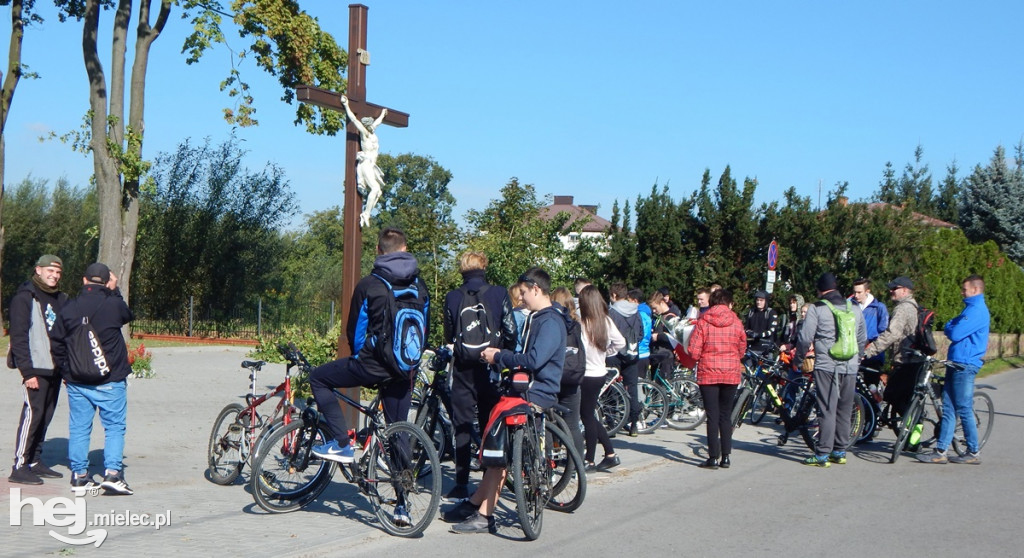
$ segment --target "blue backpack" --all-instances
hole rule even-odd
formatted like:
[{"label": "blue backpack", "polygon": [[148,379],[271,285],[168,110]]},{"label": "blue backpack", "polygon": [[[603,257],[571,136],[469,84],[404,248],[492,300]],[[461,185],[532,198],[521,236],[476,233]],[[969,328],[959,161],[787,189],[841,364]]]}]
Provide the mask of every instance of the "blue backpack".
[{"label": "blue backpack", "polygon": [[375,335],[373,347],[374,355],[397,379],[409,379],[418,367],[425,347],[428,306],[428,298],[425,292],[421,293],[422,286],[417,278],[407,287],[396,290],[389,282],[379,275],[373,274],[385,284],[391,296],[386,297],[384,322],[380,330]]}]

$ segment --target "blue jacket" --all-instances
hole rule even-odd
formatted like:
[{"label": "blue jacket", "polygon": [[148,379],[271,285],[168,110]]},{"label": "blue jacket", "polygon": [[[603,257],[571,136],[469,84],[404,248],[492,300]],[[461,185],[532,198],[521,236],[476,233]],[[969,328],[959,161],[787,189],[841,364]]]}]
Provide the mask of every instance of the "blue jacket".
[{"label": "blue jacket", "polygon": [[519,367],[525,368],[533,372],[533,383],[524,398],[541,407],[548,408],[556,403],[560,390],[566,343],[566,329],[563,316],[554,305],[531,314],[528,318],[524,335],[524,350],[520,353],[504,350],[499,351],[495,357],[495,362],[504,368],[511,369]]},{"label": "blue jacket", "polygon": [[643,302],[638,304],[638,312],[640,316],[643,328],[643,336],[638,345],[638,355],[640,359],[649,358],[650,354],[650,345],[652,333],[653,320],[651,309],[647,303]]},{"label": "blue jacket", "polygon": [[952,342],[948,351],[948,359],[957,363],[970,365],[979,367],[983,364],[982,359],[986,353],[990,328],[990,313],[985,303],[984,294],[980,294],[964,299],[965,307],[960,315],[946,323],[944,333]]},{"label": "blue jacket", "polygon": [[863,309],[863,313],[867,329],[867,339],[869,343],[874,341],[880,334],[888,328],[889,320],[889,312],[885,305],[874,296],[871,302]]}]

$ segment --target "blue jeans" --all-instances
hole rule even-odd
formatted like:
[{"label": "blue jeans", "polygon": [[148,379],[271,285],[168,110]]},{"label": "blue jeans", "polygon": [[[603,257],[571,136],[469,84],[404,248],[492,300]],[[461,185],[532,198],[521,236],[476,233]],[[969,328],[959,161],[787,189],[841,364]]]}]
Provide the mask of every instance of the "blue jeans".
[{"label": "blue jeans", "polygon": [[980,367],[965,364],[964,370],[958,370],[951,367],[947,367],[943,392],[943,413],[940,424],[938,439],[936,447],[939,451],[945,451],[951,444],[955,430],[956,418],[960,417],[969,452],[978,453],[978,440],[976,419],[973,412],[974,381]]},{"label": "blue jeans", "polygon": [[68,451],[71,471],[80,474],[87,473],[89,464],[88,457],[94,415],[97,409],[105,433],[104,456],[104,467],[108,470],[121,472],[122,464],[127,411],[126,382],[121,381],[98,385],[90,385],[67,383],[67,391],[70,417]]}]

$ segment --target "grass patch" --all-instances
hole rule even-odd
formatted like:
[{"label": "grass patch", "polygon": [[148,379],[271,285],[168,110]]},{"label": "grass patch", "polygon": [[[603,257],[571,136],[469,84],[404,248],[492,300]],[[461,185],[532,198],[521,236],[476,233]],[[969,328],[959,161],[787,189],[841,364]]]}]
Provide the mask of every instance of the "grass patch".
[{"label": "grass patch", "polygon": [[984,363],[979,372],[978,377],[984,377],[1004,372],[1010,370],[1024,367],[1024,356],[1013,356],[1009,357],[995,358]]}]

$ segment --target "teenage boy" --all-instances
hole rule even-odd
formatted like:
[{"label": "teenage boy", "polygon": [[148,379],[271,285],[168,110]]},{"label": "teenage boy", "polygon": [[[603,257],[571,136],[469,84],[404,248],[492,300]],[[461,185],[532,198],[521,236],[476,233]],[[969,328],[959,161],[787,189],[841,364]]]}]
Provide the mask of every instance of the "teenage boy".
[{"label": "teenage boy", "polygon": [[[533,267],[519,277],[518,286],[524,304],[531,312],[523,332],[524,344],[522,353],[495,348],[484,349],[483,357],[487,362],[506,369],[525,368],[533,372],[533,381],[530,388],[522,397],[538,407],[549,408],[557,402],[559,392],[566,345],[566,330],[561,313],[552,306],[549,275],[539,267]],[[450,531],[462,534],[495,532],[494,512],[506,474],[506,469],[492,467],[485,470],[482,481],[472,497],[443,512],[442,519],[448,522],[457,522]]]}]

